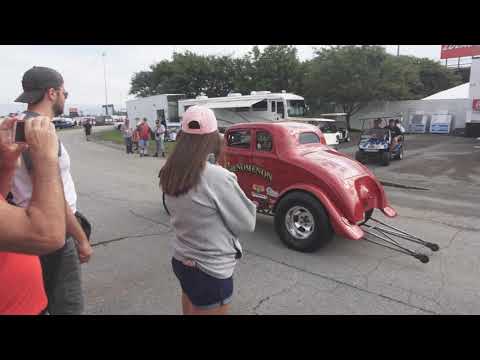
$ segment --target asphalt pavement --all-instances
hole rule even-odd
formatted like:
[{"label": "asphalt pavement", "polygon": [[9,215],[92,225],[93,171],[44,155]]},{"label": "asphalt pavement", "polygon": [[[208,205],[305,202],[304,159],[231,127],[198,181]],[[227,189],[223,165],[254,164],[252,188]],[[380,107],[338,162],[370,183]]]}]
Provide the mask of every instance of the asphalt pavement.
[{"label": "asphalt pavement", "polygon": [[[419,137],[416,141],[424,144],[408,149],[405,159],[386,168],[369,165],[381,180],[400,183],[406,187],[384,187],[391,202],[400,215],[389,222],[440,245],[440,251],[433,253],[429,250],[430,262],[425,265],[413,258],[361,240],[353,241],[337,237],[328,245],[316,253],[304,254],[287,249],[273,232],[273,218],[258,215],[255,232],[240,237],[246,252],[235,271],[235,289],[231,314],[480,314],[480,244],[478,234],[480,227],[480,199],[478,188],[480,170],[479,153],[467,139],[449,137],[424,140]],[[60,137],[71,155],[72,171],[79,197],[78,207],[93,223],[94,255],[89,264],[82,266],[87,314],[181,314],[180,286],[172,273],[169,242],[174,235],[162,206],[157,175],[163,163],[163,159],[126,154],[120,146],[85,141],[82,130],[60,131]],[[428,190],[412,190],[407,187],[415,184]],[[355,147],[345,147],[342,151],[349,152]],[[459,162],[468,162],[464,169]]]}]

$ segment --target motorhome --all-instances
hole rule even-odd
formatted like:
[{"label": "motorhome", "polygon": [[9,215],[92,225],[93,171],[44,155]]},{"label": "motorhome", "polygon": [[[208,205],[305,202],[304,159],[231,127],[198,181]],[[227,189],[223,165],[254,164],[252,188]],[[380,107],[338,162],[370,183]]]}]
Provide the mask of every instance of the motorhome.
[{"label": "motorhome", "polygon": [[243,122],[276,121],[281,121],[292,118],[304,116],[306,111],[305,102],[303,97],[293,94],[284,92],[280,93],[272,93],[269,91],[253,91],[248,95],[243,95],[239,93],[231,93],[225,97],[208,98],[207,96],[198,96],[194,99],[179,100],[179,116],[182,117],[184,112],[191,106],[196,105],[202,105],[211,108],[215,113],[220,127],[225,128],[234,124]]},{"label": "motorhome", "polygon": [[[228,127],[237,123],[254,122],[266,122],[297,121],[315,124],[320,128],[331,122],[336,122],[332,119],[320,118],[304,118],[307,108],[304,98],[298,95],[284,91],[280,93],[273,93],[269,91],[253,91],[248,95],[243,95],[239,93],[232,93],[225,97],[210,98],[204,95],[198,96],[194,99],[178,100],[179,116],[182,117],[184,112],[191,106],[196,105],[202,105],[210,108],[215,112],[220,130],[223,131]],[[339,136],[336,130],[333,135],[331,132],[325,135],[328,145],[338,145],[339,141]]]}]

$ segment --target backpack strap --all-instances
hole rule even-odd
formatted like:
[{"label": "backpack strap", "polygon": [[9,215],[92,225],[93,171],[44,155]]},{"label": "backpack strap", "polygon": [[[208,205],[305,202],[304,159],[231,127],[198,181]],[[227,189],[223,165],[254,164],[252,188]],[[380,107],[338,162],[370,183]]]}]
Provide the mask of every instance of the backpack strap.
[{"label": "backpack strap", "polygon": [[[29,150],[28,149],[22,152],[22,159],[29,174],[30,173],[31,173],[33,168],[33,164]],[[62,153],[62,148],[60,140],[58,140],[58,157],[61,157]]]}]

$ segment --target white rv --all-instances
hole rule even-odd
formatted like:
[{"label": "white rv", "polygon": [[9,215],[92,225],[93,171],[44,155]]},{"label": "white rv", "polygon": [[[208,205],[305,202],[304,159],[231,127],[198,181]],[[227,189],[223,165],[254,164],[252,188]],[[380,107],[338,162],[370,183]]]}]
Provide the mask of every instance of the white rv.
[{"label": "white rv", "polygon": [[243,95],[239,93],[232,93],[225,97],[209,98],[205,96],[199,96],[195,99],[179,100],[179,116],[181,117],[187,108],[194,105],[202,105],[211,108],[215,113],[220,127],[227,127],[233,124],[241,122],[276,121],[281,121],[287,118],[304,116],[305,112],[305,103],[303,97],[293,94],[284,92],[280,93],[272,93],[269,91],[252,91],[250,95]]},{"label": "white rv", "polygon": [[185,98],[185,94],[162,94],[148,97],[134,99],[126,102],[128,119],[130,120],[130,127],[134,127],[136,125],[135,120],[136,118],[141,119],[146,118],[150,127],[154,128],[156,119],[165,120],[167,124],[167,126],[172,125],[178,126],[180,121],[178,111],[178,101]]},{"label": "white rv", "polygon": [[[179,116],[182,117],[184,112],[191,106],[196,105],[202,105],[212,109],[217,117],[219,128],[222,130],[233,124],[245,122],[263,122],[286,121],[294,121],[309,122],[318,126],[327,122],[334,122],[334,120],[328,119],[324,119],[304,118],[306,107],[305,101],[303,97],[290,93],[283,92],[279,93],[272,93],[269,91],[253,91],[248,95],[243,95],[239,93],[232,93],[225,97],[209,98],[205,96],[199,96],[194,99],[179,100],[178,104],[179,108]],[[339,142],[337,135],[326,134],[327,145],[337,145]]]}]

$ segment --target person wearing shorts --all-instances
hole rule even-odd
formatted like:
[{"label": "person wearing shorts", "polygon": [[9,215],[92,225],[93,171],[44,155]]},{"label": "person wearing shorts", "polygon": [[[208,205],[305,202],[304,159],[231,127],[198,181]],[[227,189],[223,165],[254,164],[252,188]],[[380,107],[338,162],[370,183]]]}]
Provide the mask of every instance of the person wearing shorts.
[{"label": "person wearing shorts", "polygon": [[160,185],[164,194],[164,207],[170,216],[170,220],[176,235],[173,240],[172,268],[182,288],[182,307],[184,315],[223,315],[228,313],[234,290],[233,273],[237,261],[242,255],[242,248],[238,240],[240,233],[254,231],[256,219],[256,206],[247,197],[238,184],[236,175],[222,167],[207,160],[213,157],[218,160],[223,140],[218,132],[217,121],[212,110],[199,106],[192,106],[185,113],[182,120],[182,129],[177,138],[177,145],[160,171]]}]

